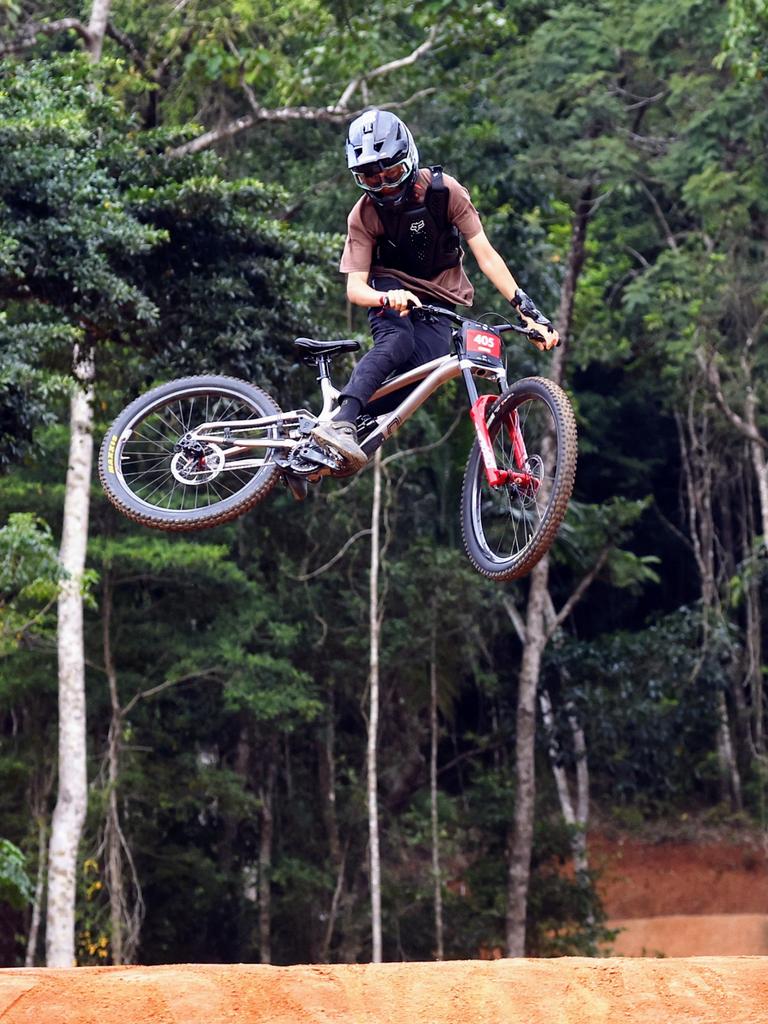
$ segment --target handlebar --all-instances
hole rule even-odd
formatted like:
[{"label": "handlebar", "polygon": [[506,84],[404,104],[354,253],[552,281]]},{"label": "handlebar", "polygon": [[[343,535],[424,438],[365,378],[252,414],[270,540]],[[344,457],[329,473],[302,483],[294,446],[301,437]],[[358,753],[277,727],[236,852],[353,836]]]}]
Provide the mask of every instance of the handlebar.
[{"label": "handlebar", "polygon": [[[472,324],[478,323],[470,316],[463,316],[452,309],[446,309],[442,306],[433,306],[426,302],[420,307],[409,301],[409,307],[414,313],[426,316],[444,316],[460,326],[467,323]],[[513,331],[517,334],[522,334],[534,341],[544,341],[544,336],[534,328],[522,327],[518,324],[493,324],[488,326],[503,335],[505,331]],[[381,306],[389,306],[389,300],[385,298]]]},{"label": "handlebar", "polygon": [[[428,316],[443,316],[451,320],[458,325],[468,322],[477,323],[473,318],[464,316],[446,308],[429,304],[423,304],[417,307],[412,301],[408,301],[409,308],[414,314]],[[534,341],[544,341],[543,335],[535,329],[512,323],[502,323],[498,324],[488,325],[491,329],[501,334],[511,331],[525,336]],[[389,307],[389,300],[383,295],[381,304],[383,308]]]},{"label": "handlebar", "polygon": [[[409,303],[411,309],[415,315],[443,316],[460,325],[466,322],[477,323],[473,318],[464,316],[446,308],[428,304],[423,304],[420,308]],[[490,325],[493,330],[501,333],[512,331],[529,336],[542,337],[538,332],[517,324],[503,323]]]}]

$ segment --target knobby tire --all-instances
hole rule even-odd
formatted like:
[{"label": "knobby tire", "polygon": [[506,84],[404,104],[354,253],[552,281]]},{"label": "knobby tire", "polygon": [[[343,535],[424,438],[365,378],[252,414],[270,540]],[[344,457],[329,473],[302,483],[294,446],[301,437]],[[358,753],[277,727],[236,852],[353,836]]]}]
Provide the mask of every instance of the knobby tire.
[{"label": "knobby tire", "polygon": [[[141,525],[169,531],[189,531],[223,524],[243,514],[265,498],[276,484],[280,474],[278,467],[269,461],[272,449],[256,449],[268,462],[258,469],[240,471],[232,492],[201,507],[189,508],[163,508],[149,500],[127,478],[124,465],[132,458],[142,460],[157,477],[170,467],[174,452],[172,427],[179,434],[197,424],[184,419],[200,402],[205,401],[205,409],[230,410],[230,415],[220,415],[221,420],[257,418],[282,414],[279,406],[266,392],[248,382],[221,375],[201,375],[172,381],[156,388],[137,398],[118,416],[104,437],[99,456],[99,476],[107,498],[124,515]],[[136,456],[131,455],[131,444],[135,446],[143,428],[145,432],[143,444],[153,446]],[[277,428],[269,428],[268,436],[277,436]],[[252,474],[247,480],[241,478],[247,474]]]},{"label": "knobby tire", "polygon": [[[507,443],[505,421],[512,411],[518,411],[528,454],[536,465],[539,459],[546,498],[521,496],[513,487],[491,488],[487,481],[479,444],[476,440],[467,462],[462,489],[461,510],[462,533],[466,552],[474,568],[489,579],[500,582],[513,580],[527,575],[551,547],[565,514],[574,483],[577,458],[577,434],[575,418],[567,395],[557,384],[544,378],[532,377],[515,382],[490,408],[488,419],[489,434],[500,469],[515,469]],[[530,422],[543,425],[527,437],[528,421],[522,423],[524,413],[532,408],[535,413]],[[548,432],[550,441],[543,441]]]}]

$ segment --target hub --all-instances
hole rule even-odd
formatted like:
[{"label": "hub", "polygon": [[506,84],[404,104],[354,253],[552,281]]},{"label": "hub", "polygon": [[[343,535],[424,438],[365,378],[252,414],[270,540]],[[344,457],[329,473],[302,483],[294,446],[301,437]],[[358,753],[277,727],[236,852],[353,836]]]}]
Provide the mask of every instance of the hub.
[{"label": "hub", "polygon": [[175,479],[186,486],[198,486],[209,483],[218,476],[224,467],[225,457],[223,450],[217,445],[209,443],[203,444],[198,441],[178,445],[180,449],[173,457],[171,463],[171,472]]}]

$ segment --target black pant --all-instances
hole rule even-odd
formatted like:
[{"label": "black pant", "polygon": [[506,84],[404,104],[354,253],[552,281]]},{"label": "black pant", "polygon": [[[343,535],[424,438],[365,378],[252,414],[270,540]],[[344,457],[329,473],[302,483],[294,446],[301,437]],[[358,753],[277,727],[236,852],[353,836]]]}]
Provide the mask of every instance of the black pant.
[{"label": "black pant", "polygon": [[[446,354],[450,351],[451,324],[442,318],[437,322],[429,322],[409,315],[402,318],[397,311],[370,309],[368,315],[374,346],[361,358],[340,397],[354,397],[366,406],[371,396],[390,375],[401,373]],[[402,389],[395,395],[376,403],[365,411],[380,413],[396,407],[408,392]],[[405,287],[395,278],[377,277],[371,280],[371,286],[382,292]],[[447,302],[424,295],[419,295],[423,301],[453,309]]]}]

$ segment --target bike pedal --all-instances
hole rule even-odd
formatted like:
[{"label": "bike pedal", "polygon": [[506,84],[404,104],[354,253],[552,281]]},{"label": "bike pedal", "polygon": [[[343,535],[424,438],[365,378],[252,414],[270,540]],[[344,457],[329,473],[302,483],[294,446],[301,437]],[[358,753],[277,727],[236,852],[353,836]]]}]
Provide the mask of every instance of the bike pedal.
[{"label": "bike pedal", "polygon": [[312,446],[302,450],[301,455],[302,459],[316,465],[320,465],[325,466],[331,469],[338,469],[343,465],[344,459],[337,454],[328,452],[318,447]]},{"label": "bike pedal", "polygon": [[293,473],[287,472],[283,477],[287,487],[295,500],[302,501],[306,499],[309,485],[308,480],[304,477],[299,476]]}]

